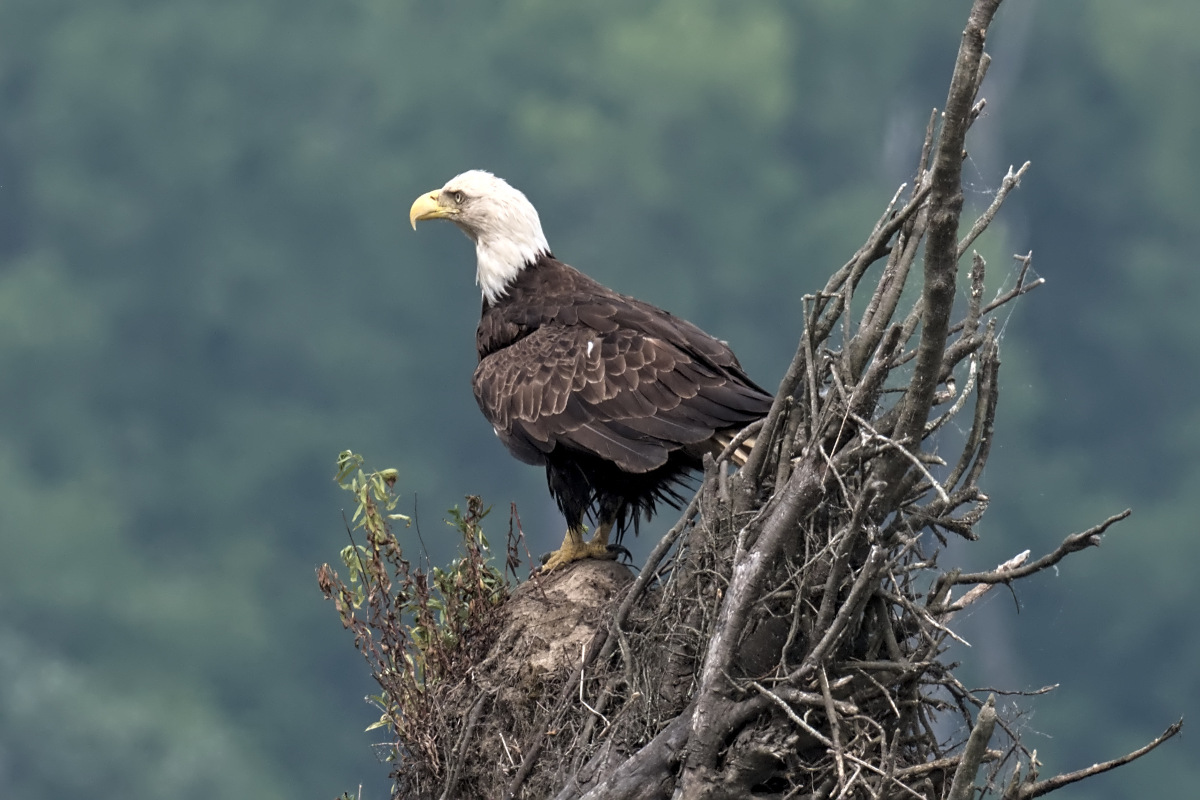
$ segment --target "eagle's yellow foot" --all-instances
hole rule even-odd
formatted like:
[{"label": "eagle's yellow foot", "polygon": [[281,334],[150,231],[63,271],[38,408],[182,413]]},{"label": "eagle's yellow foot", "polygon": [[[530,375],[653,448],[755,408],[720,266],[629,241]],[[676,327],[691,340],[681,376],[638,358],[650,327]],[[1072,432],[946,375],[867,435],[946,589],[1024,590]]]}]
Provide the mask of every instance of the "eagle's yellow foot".
[{"label": "eagle's yellow foot", "polygon": [[577,560],[592,558],[615,559],[618,553],[609,549],[608,538],[613,524],[607,523],[600,526],[591,541],[584,543],[582,529],[569,528],[560,548],[552,552],[544,559],[543,572],[548,572]]}]

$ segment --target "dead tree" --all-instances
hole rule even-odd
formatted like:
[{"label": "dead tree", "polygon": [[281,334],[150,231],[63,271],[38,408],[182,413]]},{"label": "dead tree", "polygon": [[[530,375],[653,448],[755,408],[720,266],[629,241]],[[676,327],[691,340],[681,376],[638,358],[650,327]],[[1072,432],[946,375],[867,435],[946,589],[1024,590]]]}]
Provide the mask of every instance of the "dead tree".
[{"label": "dead tree", "polygon": [[[993,704],[964,688],[945,656],[955,614],[999,583],[1010,584],[1093,545],[1127,510],[1064,540],[1056,550],[1030,563],[1027,552],[985,574],[939,568],[936,549],[951,536],[969,540],[989,501],[978,483],[993,442],[1000,364],[993,312],[1041,284],[1027,279],[1032,255],[1020,256],[1016,286],[985,303],[985,261],[970,249],[1029,167],[1007,172],[988,209],[959,238],[966,134],[985,106],[978,93],[989,63],[984,38],[1000,0],[976,0],[963,36],[944,111],[931,116],[911,187],[900,187],[860,249],[806,302],[803,334],[769,416],[708,463],[701,487],[682,517],[656,545],[636,579],[610,561],[585,563],[528,581],[510,594],[483,552],[478,505],[462,520],[468,555],[433,577],[440,599],[424,575],[409,569],[383,519],[377,475],[350,479],[368,523],[367,543],[347,554],[357,590],[324,567],[321,579],[382,685],[382,721],[394,734],[396,797],[644,800],[742,798],[971,798],[978,784],[1006,800],[1035,797],[1142,755],[1180,730],[1177,723],[1139,752],[1077,772],[1041,780],[1037,760]],[[970,429],[953,459],[937,455],[938,431],[952,418]],[[749,463],[734,473],[727,457],[748,436],[756,441]],[[958,304],[960,263],[969,259],[963,302]],[[915,301],[901,303],[905,286],[920,286]]]}]

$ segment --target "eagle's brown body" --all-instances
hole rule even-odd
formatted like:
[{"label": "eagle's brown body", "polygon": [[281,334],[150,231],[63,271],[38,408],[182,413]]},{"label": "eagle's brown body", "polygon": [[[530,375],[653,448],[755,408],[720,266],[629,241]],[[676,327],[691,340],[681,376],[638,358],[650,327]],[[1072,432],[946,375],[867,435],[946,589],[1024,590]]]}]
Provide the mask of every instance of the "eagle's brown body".
[{"label": "eagle's brown body", "polygon": [[720,451],[715,435],[742,427],[768,413],[772,397],[747,377],[730,348],[686,321],[653,306],[612,291],[544,252],[518,273],[503,297],[485,301],[477,333],[479,363],[473,378],[474,393],[481,410],[512,454],[523,462],[546,466],[549,488],[571,527],[578,528],[586,514],[602,523],[614,523],[619,537],[631,522],[652,514],[658,500],[678,505],[677,484],[700,465],[703,453]]}]

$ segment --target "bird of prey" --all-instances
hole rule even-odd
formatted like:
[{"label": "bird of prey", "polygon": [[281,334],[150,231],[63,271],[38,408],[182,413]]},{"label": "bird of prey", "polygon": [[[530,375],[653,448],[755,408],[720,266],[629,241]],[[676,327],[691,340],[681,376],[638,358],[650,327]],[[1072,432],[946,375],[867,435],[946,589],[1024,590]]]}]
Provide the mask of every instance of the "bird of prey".
[{"label": "bird of prey", "polygon": [[[482,291],[482,312],[476,335],[478,362],[472,382],[478,406],[512,455],[524,462],[545,467],[549,490],[566,518],[567,530],[562,546],[551,554],[544,568],[549,571],[579,559],[613,557],[608,538],[615,529],[617,544],[629,526],[651,516],[660,500],[679,508],[681,482],[701,466],[704,453],[718,453],[738,430],[767,414],[773,398],[746,375],[729,346],[688,322],[648,303],[617,293],[553,257],[536,210],[524,194],[489,172],[474,170],[456,176],[439,189],[420,195],[411,207],[410,220],[450,219],[476,244],[476,280]],[[598,525],[593,538],[585,542],[585,516]]]}]

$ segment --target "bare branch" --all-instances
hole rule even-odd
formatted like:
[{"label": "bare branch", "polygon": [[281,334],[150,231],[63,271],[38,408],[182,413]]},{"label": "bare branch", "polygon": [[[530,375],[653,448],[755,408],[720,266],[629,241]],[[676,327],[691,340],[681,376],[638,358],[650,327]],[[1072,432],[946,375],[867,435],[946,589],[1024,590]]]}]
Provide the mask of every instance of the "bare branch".
[{"label": "bare branch", "polygon": [[956,258],[961,259],[980,234],[991,224],[1010,191],[1019,186],[1020,181],[1031,165],[1027,160],[1014,174],[1011,165],[988,209],[977,219],[968,233],[958,244]]},{"label": "bare branch", "polygon": [[1023,800],[1042,796],[1061,787],[1110,770],[1131,762],[1147,754],[1166,741],[1180,733],[1183,723],[1182,719],[1167,728],[1159,737],[1141,748],[1119,758],[1093,765],[1087,768],[1022,786],[1016,796]]},{"label": "bare branch", "polygon": [[[943,617],[948,619],[954,613],[972,604],[990,591],[999,582],[981,582],[967,592],[957,601],[944,607],[940,613]],[[1030,551],[1026,550],[997,566],[993,573],[1006,573],[1010,575],[1028,559]]]},{"label": "bare branch", "polygon": [[930,483],[942,501],[949,506],[950,498],[942,487],[921,462],[919,458],[889,438],[880,434],[865,420],[854,414],[850,414],[851,418],[860,425],[866,433],[868,441],[880,443],[895,450],[903,457],[910,461],[917,469]]},{"label": "bare branch", "polygon": [[990,696],[978,715],[977,721],[971,733],[955,773],[947,800],[969,800],[974,792],[974,781],[979,768],[987,751],[987,747],[996,723],[995,700]]},{"label": "bare branch", "polygon": [[792,722],[827,747],[834,747],[834,743],[827,737],[814,728],[805,721],[778,695],[766,688],[756,681],[751,681],[750,685],[763,696],[779,707]]},{"label": "bare branch", "polygon": [[951,585],[970,583],[988,584],[1007,583],[1015,579],[1022,578],[1055,565],[1069,554],[1101,544],[1101,535],[1112,525],[1129,517],[1132,512],[1130,508],[1111,516],[1101,523],[1085,531],[1067,536],[1054,551],[1029,564],[1009,570],[998,569],[994,571],[978,573],[968,573],[959,575],[950,580]]},{"label": "bare branch", "polygon": [[[942,360],[955,293],[957,262],[957,228],[963,202],[961,179],[962,152],[976,90],[986,32],[1000,0],[979,0],[973,7],[962,41],[948,97],[930,179],[932,190],[930,198],[929,229],[925,253],[921,336],[912,378],[903,401],[894,438],[908,447],[915,447],[924,426],[942,370]],[[905,469],[903,460],[893,456],[877,475],[888,485],[897,484]]]}]

